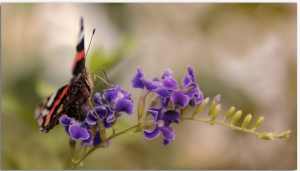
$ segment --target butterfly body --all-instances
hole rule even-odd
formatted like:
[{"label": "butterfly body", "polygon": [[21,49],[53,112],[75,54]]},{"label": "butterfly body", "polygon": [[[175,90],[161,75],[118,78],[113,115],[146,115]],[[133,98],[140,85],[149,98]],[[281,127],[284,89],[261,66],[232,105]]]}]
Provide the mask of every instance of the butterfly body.
[{"label": "butterfly body", "polygon": [[36,108],[35,113],[35,120],[39,123],[41,133],[46,133],[56,125],[58,124],[59,119],[63,114],[67,114],[68,116],[73,118],[77,120],[83,121],[86,116],[89,109],[89,99],[93,93],[94,83],[92,80],[91,76],[85,67],[84,45],[83,26],[83,20],[81,17],[79,37],[79,41],[76,48],[77,52],[74,63],[73,68],[73,77],[70,83],[66,85],[59,89],[47,98],[43,100],[41,104]]}]

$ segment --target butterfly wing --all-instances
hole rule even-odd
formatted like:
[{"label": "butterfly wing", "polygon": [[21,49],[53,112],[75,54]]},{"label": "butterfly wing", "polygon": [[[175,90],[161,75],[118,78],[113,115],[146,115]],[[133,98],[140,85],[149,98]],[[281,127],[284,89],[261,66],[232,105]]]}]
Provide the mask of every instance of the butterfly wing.
[{"label": "butterfly wing", "polygon": [[78,37],[78,43],[76,47],[77,54],[76,54],[72,69],[73,73],[73,77],[71,81],[72,83],[76,77],[77,77],[79,73],[82,73],[84,68],[85,68],[85,58],[84,41],[84,32],[83,19],[81,16],[80,23],[80,29]]},{"label": "butterfly wing", "polygon": [[63,114],[67,114],[70,117],[72,117],[77,120],[83,120],[85,117],[88,110],[88,106],[87,99],[92,91],[84,84],[84,82],[80,81],[81,77],[81,73],[85,70],[85,60],[84,43],[84,39],[83,18],[81,18],[80,23],[79,39],[78,43],[76,47],[77,52],[73,66],[73,77],[70,84],[64,86],[42,101],[42,103],[36,108],[35,113],[35,118],[38,123],[40,127],[40,132],[46,133],[56,125],[58,124],[58,120]]},{"label": "butterfly wing", "polygon": [[47,98],[43,100],[41,104],[36,108],[35,113],[35,119],[38,123],[40,127],[40,132],[47,132],[55,126],[58,122],[59,117],[61,116],[63,111],[58,112],[58,110],[63,104],[63,103],[71,89],[70,85],[65,85],[67,86],[64,86],[55,92]]}]

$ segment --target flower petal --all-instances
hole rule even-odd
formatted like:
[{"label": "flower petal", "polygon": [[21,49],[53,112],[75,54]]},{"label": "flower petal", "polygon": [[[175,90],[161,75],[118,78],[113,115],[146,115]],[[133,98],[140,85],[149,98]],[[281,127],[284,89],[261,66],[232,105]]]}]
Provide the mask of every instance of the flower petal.
[{"label": "flower petal", "polygon": [[71,121],[71,118],[70,118],[65,114],[63,115],[59,118],[59,121],[61,124],[62,125],[65,127],[70,125]]},{"label": "flower petal", "polygon": [[89,136],[88,131],[87,133],[87,129],[80,127],[80,125],[78,124],[74,124],[70,126],[69,129],[70,134],[72,139],[76,140],[74,141],[80,140],[84,140],[88,138]]},{"label": "flower petal", "polygon": [[161,119],[164,120],[165,123],[169,123],[167,121],[178,123],[179,123],[180,115],[180,113],[178,111],[174,110],[167,110],[162,114]]},{"label": "flower petal", "polygon": [[119,99],[113,106],[114,111],[118,113],[120,112],[124,112],[128,114],[132,114],[134,109],[134,106],[131,100],[121,99]]},{"label": "flower petal", "polygon": [[102,100],[101,94],[98,92],[97,91],[94,95],[94,102],[98,104],[100,106],[102,106],[103,105]]},{"label": "flower petal", "polygon": [[164,139],[163,144],[163,146],[167,146],[170,142],[170,140]]},{"label": "flower petal", "polygon": [[112,123],[111,122],[107,122],[107,120],[105,118],[103,121],[105,128],[111,128],[112,127]]},{"label": "flower petal", "polygon": [[165,79],[165,77],[173,77],[173,73],[171,69],[167,69],[167,71],[166,69],[162,76],[162,79]]},{"label": "flower petal", "polygon": [[196,82],[195,81],[194,69],[190,66],[188,66],[188,72],[191,77],[192,81],[192,82]]},{"label": "flower petal", "polygon": [[173,103],[174,106],[178,105],[179,107],[183,109],[188,103],[189,101],[189,97],[181,92],[179,91],[177,91],[171,95],[171,99]]},{"label": "flower petal", "polygon": [[165,88],[158,88],[154,90],[156,94],[157,94],[163,98],[165,99],[166,98],[170,98],[170,92]]},{"label": "flower petal", "polygon": [[170,77],[164,77],[166,78],[162,80],[162,84],[166,89],[175,91],[178,90],[178,86],[177,82],[174,78]]},{"label": "flower petal", "polygon": [[160,121],[162,110],[163,108],[150,107],[148,110],[149,113],[154,116],[154,120],[156,123],[159,119]]},{"label": "flower petal", "polygon": [[97,132],[94,138],[93,142],[93,146],[97,146],[98,144],[102,143],[102,140],[101,140],[99,132],[97,130]]},{"label": "flower petal", "polygon": [[158,137],[160,133],[159,129],[157,125],[155,125],[155,128],[151,130],[147,130],[145,129],[143,130],[144,134],[144,136],[147,140],[151,140],[157,138]]},{"label": "flower petal", "polygon": [[69,130],[69,126],[67,126],[66,125],[65,130],[68,136],[70,136]]},{"label": "flower petal", "polygon": [[144,78],[145,77],[145,73],[144,75],[143,70],[141,66],[138,66],[137,72],[131,81],[132,87],[135,88],[139,88],[143,89],[144,88],[144,84],[143,83],[140,79],[140,78]]},{"label": "flower petal", "polygon": [[160,82],[160,79],[159,78],[155,76],[155,78],[154,76],[151,80],[155,82]]},{"label": "flower petal", "polygon": [[[108,111],[107,113],[107,110],[105,106],[98,106],[94,108],[98,115],[100,119],[104,119],[107,115]],[[92,114],[95,116],[96,116],[95,112],[93,111],[95,110],[92,110]]]},{"label": "flower petal", "polygon": [[[124,90],[120,88],[119,87],[119,91],[118,94],[120,99],[120,93],[123,99],[124,98],[128,98],[129,96],[130,100],[132,98],[130,98],[131,94]],[[117,85],[116,84],[116,86],[117,86]]]},{"label": "flower petal", "polygon": [[110,106],[106,105],[105,106],[108,113],[107,118],[106,116],[106,121],[110,123],[116,120],[115,119],[115,118],[113,110]]},{"label": "flower petal", "polygon": [[117,86],[113,86],[113,88],[105,90],[104,89],[105,93],[103,94],[103,98],[107,101],[109,105],[114,102],[118,99],[118,95],[119,87]]},{"label": "flower petal", "polygon": [[[92,115],[94,114],[93,110],[91,110],[93,109],[89,110],[89,113],[88,111],[85,121],[86,119],[86,123],[90,125],[91,127],[91,125],[95,125],[96,123],[97,118],[96,118]],[[93,114],[91,113],[93,112]]]},{"label": "flower petal", "polygon": [[[102,143],[102,140],[101,140],[99,132],[97,130],[97,132],[94,138],[93,142],[93,146],[97,146],[98,144]],[[109,146],[111,143],[110,139],[109,141],[106,141],[106,147],[110,147]],[[102,148],[101,146],[100,148]]]},{"label": "flower petal", "polygon": [[89,135],[89,136],[86,140],[82,140],[81,145],[82,147],[85,146],[91,145],[93,141],[93,134],[91,130],[89,128],[87,131]]},{"label": "flower petal", "polygon": [[174,130],[173,132],[168,129],[167,127],[163,126],[164,127],[160,127],[160,131],[162,135],[164,138],[165,139],[170,140],[174,140],[175,138]]},{"label": "flower petal", "polygon": [[196,97],[196,104],[202,103],[204,99],[204,96],[202,92],[200,90],[200,94],[199,97]]},{"label": "flower petal", "polygon": [[160,107],[165,108],[167,108],[170,98],[165,98],[167,99],[160,98]]},{"label": "flower petal", "polygon": [[203,94],[201,90],[200,92],[199,86],[195,83],[191,83],[190,85],[189,83],[189,87],[193,86],[194,88],[191,90],[187,92],[184,92],[185,95],[189,96],[189,101],[190,99],[189,104],[192,106],[196,106],[194,105],[198,104],[202,102],[204,97],[203,98]]},{"label": "flower petal", "polygon": [[192,84],[192,81],[191,76],[187,75],[186,75],[182,78],[181,83],[184,88],[188,88],[187,84],[188,86],[191,82]]},{"label": "flower petal", "polygon": [[196,100],[197,99],[193,98],[189,101],[189,105],[193,107],[197,106],[196,105]]},{"label": "flower petal", "polygon": [[149,79],[147,79],[143,77],[139,79],[143,82],[143,83],[145,87],[148,91],[152,91],[157,88],[158,88],[158,85],[156,84],[157,83]]}]

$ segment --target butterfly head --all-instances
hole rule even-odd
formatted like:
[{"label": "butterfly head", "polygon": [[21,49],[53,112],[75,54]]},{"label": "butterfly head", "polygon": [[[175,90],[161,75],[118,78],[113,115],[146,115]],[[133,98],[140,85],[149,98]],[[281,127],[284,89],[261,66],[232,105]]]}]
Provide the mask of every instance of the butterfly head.
[{"label": "butterfly head", "polygon": [[89,76],[90,75],[86,67],[84,70],[83,68],[83,71],[81,75],[84,79],[87,79]]}]

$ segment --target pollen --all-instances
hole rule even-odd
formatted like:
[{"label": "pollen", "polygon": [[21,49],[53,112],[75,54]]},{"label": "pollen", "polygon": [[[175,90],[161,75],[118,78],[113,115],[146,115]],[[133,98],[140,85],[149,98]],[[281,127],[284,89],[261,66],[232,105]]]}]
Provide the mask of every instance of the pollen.
[{"label": "pollen", "polygon": [[118,92],[118,95],[119,99],[122,99],[124,96],[122,93]]},{"label": "pollen", "polygon": [[157,127],[162,127],[164,125],[164,121],[163,120],[159,120],[157,124],[159,126]]}]

